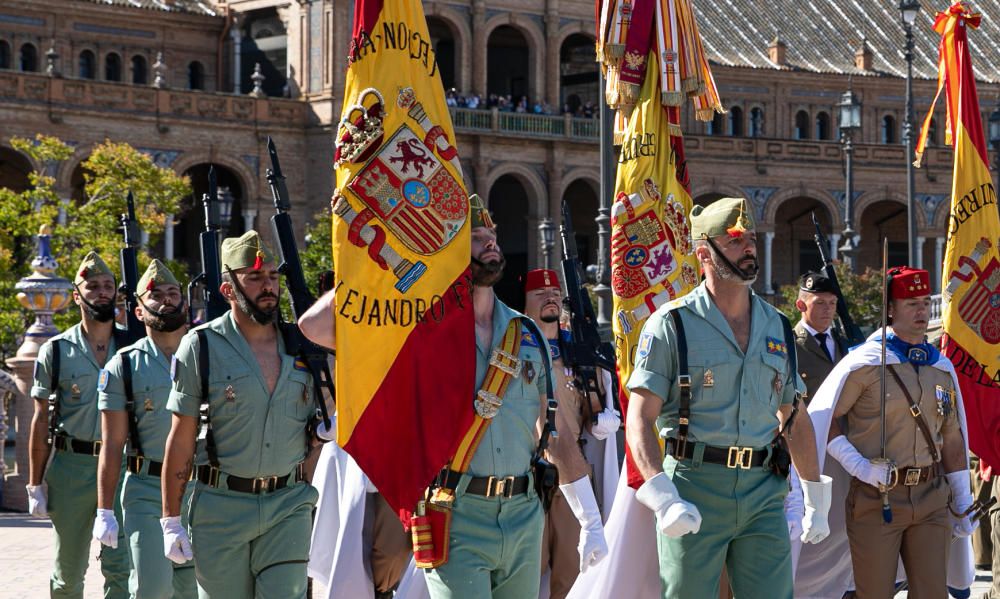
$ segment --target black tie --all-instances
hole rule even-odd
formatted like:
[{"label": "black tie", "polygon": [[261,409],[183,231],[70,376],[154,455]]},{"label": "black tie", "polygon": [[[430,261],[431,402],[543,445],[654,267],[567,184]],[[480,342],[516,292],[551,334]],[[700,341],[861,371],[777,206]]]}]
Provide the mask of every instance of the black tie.
[{"label": "black tie", "polygon": [[830,361],[833,362],[833,357],[830,352],[826,343],[828,337],[828,333],[822,332],[824,333],[817,333],[815,336],[816,339],[823,351]]}]

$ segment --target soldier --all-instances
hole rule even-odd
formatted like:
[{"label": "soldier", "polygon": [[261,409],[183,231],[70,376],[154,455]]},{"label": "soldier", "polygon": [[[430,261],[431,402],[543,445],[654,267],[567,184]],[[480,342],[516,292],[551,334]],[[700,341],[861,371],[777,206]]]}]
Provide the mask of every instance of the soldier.
[{"label": "soldier", "polygon": [[831,325],[836,315],[837,297],[831,281],[824,273],[808,272],[800,277],[800,290],[795,305],[802,314],[802,318],[793,329],[795,336],[799,373],[806,386],[805,402],[807,405],[833,367],[845,354],[844,342]]},{"label": "soldier", "polygon": [[[90,251],[82,261],[73,282],[73,298],[81,312],[81,322],[49,340],[41,348],[36,362],[31,396],[36,400],[29,440],[29,511],[35,516],[51,518],[56,535],[56,563],[49,585],[52,598],[82,598],[90,544],[90,531],[97,506],[97,468],[101,442],[97,392],[98,372],[119,345],[114,325],[116,285],[113,273],[97,253]],[[122,546],[116,549],[102,547],[100,556],[106,598],[128,598],[128,559],[122,535],[117,538]],[[116,511],[120,510],[119,502],[114,502]]]},{"label": "soldier", "polygon": [[[877,331],[862,345],[850,352],[830,375],[808,409],[819,438],[826,439],[825,450],[851,476],[844,514],[857,597],[892,597],[898,561],[901,557],[912,597],[945,597],[949,553],[968,556],[968,539],[953,546],[952,536],[969,537],[977,524],[965,513],[972,504],[961,398],[951,362],[925,341],[930,305],[928,271],[899,266],[888,270],[888,321],[886,362],[885,437],[881,436],[881,331]],[[829,596],[840,597],[850,577],[821,563],[798,572],[816,572],[815,577],[842,585],[828,590]],[[952,575],[956,589],[970,581]],[[812,557],[803,549],[802,566]],[[801,585],[812,585],[814,581],[802,580]],[[826,472],[830,472],[830,460],[826,460]]]},{"label": "soldier", "polygon": [[[560,432],[557,443],[566,444],[564,466],[558,471],[559,487],[552,490],[548,505],[542,543],[542,573],[550,572],[549,589],[551,599],[564,599],[579,574],[605,557],[608,551],[604,536],[603,523],[591,478],[593,467],[586,461],[582,450],[587,441],[583,436],[585,430],[592,434],[591,441],[605,440],[620,428],[620,419],[611,407],[602,411],[598,400],[582,393],[573,386],[572,373],[565,368],[560,351],[561,345],[567,342],[568,332],[559,327],[562,295],[557,272],[547,269],[537,269],[528,272],[525,278],[525,314],[536,323],[547,340],[550,351],[559,418],[556,422]],[[522,344],[534,343],[532,335],[525,335]],[[597,415],[596,423],[591,415]]]},{"label": "soldier", "polygon": [[[174,415],[165,450],[162,527],[165,555],[177,564],[193,559],[201,599],[238,598],[304,598],[306,594],[311,517],[318,492],[305,481],[303,464],[310,439],[306,429],[314,412],[312,381],[308,370],[289,353],[278,321],[280,282],[272,254],[254,230],[238,238],[227,238],[221,245],[222,283],[219,290],[231,306],[225,314],[189,332],[182,340],[172,362],[173,386],[166,406]],[[196,480],[189,513],[190,538],[179,515],[185,486],[193,466],[200,411],[204,405],[207,418],[204,448],[199,448],[194,476]]]},{"label": "soldier", "polygon": [[[749,202],[741,198],[723,198],[707,207],[695,206],[691,213],[691,235],[706,279],[690,293],[655,312],[643,327],[633,372],[627,384],[631,392],[626,432],[636,464],[645,479],[635,498],[656,514],[661,581],[665,598],[716,597],[719,593],[719,574],[725,563],[735,596],[745,598],[792,598],[792,575],[789,538],[781,504],[787,491],[787,451],[805,479],[804,541],[817,542],[830,533],[825,519],[829,506],[830,478],[819,479],[812,426],[806,418],[790,420],[798,385],[793,359],[794,343],[789,322],[750,289],[757,273],[756,240]],[[666,438],[666,457],[662,459],[655,432]],[[778,435],[786,438],[789,450],[784,450]]]},{"label": "soldier", "polygon": [[119,524],[111,508],[116,498],[114,492],[119,483],[123,450],[128,439],[130,448],[121,498],[123,516],[122,527],[127,538],[132,568],[128,587],[134,599],[170,598],[181,599],[197,596],[193,564],[177,565],[168,560],[163,553],[163,534],[158,522],[162,512],[160,480],[164,448],[172,419],[166,405],[171,386],[170,362],[187,328],[187,312],[179,282],[162,262],[154,259],[138,282],[135,292],[137,302],[136,315],[145,325],[146,337],[118,352],[101,373],[99,385],[99,406],[102,412],[103,438],[98,471],[98,509],[93,531],[94,538],[111,548],[117,545]]}]

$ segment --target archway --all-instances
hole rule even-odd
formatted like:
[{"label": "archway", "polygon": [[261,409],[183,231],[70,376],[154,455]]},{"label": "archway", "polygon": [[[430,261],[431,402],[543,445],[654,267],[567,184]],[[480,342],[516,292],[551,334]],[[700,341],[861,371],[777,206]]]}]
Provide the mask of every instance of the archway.
[{"label": "archway", "polygon": [[[817,199],[801,196],[785,200],[777,209],[773,223],[774,233],[771,250],[772,264],[772,286],[776,291],[779,286],[795,283],[800,275],[806,272],[819,270],[823,265],[815,239],[815,228],[810,215],[815,214],[822,231],[834,230],[833,222],[827,206]],[[762,238],[759,234],[759,252],[763,260]]]},{"label": "archway", "polygon": [[502,301],[519,310],[523,308],[524,300],[518,277],[524,274],[528,268],[529,239],[534,239],[535,235],[529,235],[528,227],[529,205],[529,197],[526,189],[516,176],[507,174],[498,178],[490,188],[488,205],[497,226],[498,241],[506,259],[505,275],[495,287],[495,291]]},{"label": "archway", "polygon": [[697,197],[692,199],[692,207],[695,205],[706,207],[712,203],[724,197],[727,197],[725,193],[717,192],[708,192],[710,193],[705,193]]},{"label": "archway", "polygon": [[188,168],[183,174],[190,177],[193,194],[183,199],[174,220],[173,239],[173,258],[187,264],[191,273],[200,272],[200,257],[199,234],[205,230],[205,217],[202,199],[208,191],[208,172],[210,167],[214,166],[217,181],[219,198],[224,201],[219,208],[224,210],[225,200],[229,198],[229,216],[220,213],[221,237],[238,236],[245,232],[244,221],[242,214],[246,200],[244,186],[238,175],[232,170],[224,166],[201,163]]},{"label": "archway", "polygon": [[583,106],[589,105],[596,108],[600,96],[598,64],[594,59],[594,39],[584,34],[576,33],[570,35],[563,41],[560,51],[559,73],[560,77],[560,106],[555,108],[575,115]]},{"label": "archway", "polygon": [[[443,86],[446,91],[458,87],[458,76],[460,61],[460,48],[455,40],[459,37],[446,20],[432,16],[427,16],[427,22],[428,28]],[[463,93],[468,91],[460,88],[459,92]]]},{"label": "archway", "polygon": [[32,171],[32,166],[29,160],[23,155],[15,150],[8,148],[0,147],[0,188],[6,188],[16,193],[20,193],[26,191],[31,188],[29,176]]},{"label": "archway", "polygon": [[252,75],[256,64],[260,64],[262,73],[265,77],[262,83],[263,92],[268,96],[279,97],[285,95],[287,84],[287,54],[288,42],[286,29],[278,14],[276,7],[245,11],[246,18],[242,28],[243,35],[240,46],[241,58],[241,69],[239,86],[235,92],[248,92],[253,89]]},{"label": "archway", "polygon": [[[595,219],[598,214],[599,202],[598,195],[592,183],[583,179],[577,179],[568,185],[563,194],[562,201],[568,204],[578,251],[581,263],[584,268],[592,264],[597,264],[599,247],[599,241],[597,225]],[[562,240],[557,240],[553,251],[554,255],[549,259],[552,265],[558,264],[561,257]]]},{"label": "archway", "polygon": [[908,259],[907,218],[906,205],[892,200],[879,200],[867,206],[859,216],[861,238],[856,270],[862,272],[869,267],[877,270],[881,268],[882,242],[883,238],[888,238],[888,266],[906,265]]},{"label": "archway", "polygon": [[528,43],[523,33],[512,26],[505,25],[495,28],[490,34],[487,46],[487,94],[510,95],[512,102],[515,106],[519,99],[530,94],[530,52]]}]

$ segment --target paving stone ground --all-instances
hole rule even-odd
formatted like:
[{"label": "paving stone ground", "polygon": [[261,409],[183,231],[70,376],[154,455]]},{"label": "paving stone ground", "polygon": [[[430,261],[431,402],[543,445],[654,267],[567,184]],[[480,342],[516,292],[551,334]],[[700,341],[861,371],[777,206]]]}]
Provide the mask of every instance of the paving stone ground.
[{"label": "paving stone ground", "polygon": [[[0,599],[44,599],[48,597],[48,582],[53,554],[53,536],[50,520],[30,518],[23,514],[0,513]],[[84,599],[101,599],[103,582],[96,559],[99,547],[95,540],[91,547],[91,559],[85,586]],[[982,595],[989,590],[992,578],[989,572],[979,571],[972,592],[971,599],[981,599]],[[321,585],[315,584],[313,598],[323,599],[327,594]],[[904,598],[908,595],[904,592],[897,594],[896,599]]]}]

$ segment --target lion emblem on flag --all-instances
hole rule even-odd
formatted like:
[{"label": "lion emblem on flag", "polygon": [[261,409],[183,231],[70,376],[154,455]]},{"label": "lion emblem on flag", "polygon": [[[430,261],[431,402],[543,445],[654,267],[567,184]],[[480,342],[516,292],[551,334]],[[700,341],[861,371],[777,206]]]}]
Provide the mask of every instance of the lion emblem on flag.
[{"label": "lion emblem on flag", "polygon": [[1000,343],[1000,261],[991,256],[983,267],[978,263],[993,246],[988,239],[982,238],[970,256],[961,256],[958,261],[960,268],[952,271],[946,291],[946,296],[953,296],[959,285],[968,281],[973,283],[959,299],[957,307],[960,318],[981,338],[987,343],[992,344]]}]

